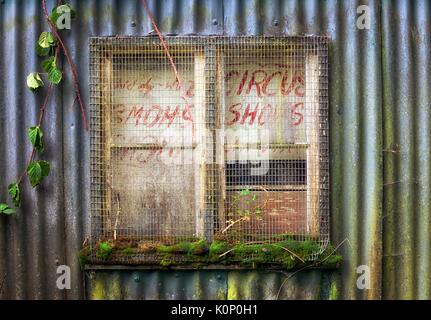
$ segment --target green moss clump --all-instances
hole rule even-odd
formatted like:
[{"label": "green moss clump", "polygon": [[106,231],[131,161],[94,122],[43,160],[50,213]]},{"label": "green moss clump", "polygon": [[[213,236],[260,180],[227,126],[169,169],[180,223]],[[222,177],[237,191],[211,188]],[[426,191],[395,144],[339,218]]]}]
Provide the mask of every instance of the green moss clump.
[{"label": "green moss clump", "polygon": [[165,254],[170,253],[168,254],[172,253],[172,249],[171,246],[162,245],[158,247],[157,246],[156,250],[158,253],[162,253]]},{"label": "green moss clump", "polygon": [[200,240],[195,242],[190,243],[190,245],[188,253],[190,255],[201,255],[207,253],[209,249],[207,248],[209,247],[207,242],[204,240]]},{"label": "green moss clump", "polygon": [[125,249],[122,249],[121,253],[124,255],[128,256],[129,255],[133,255],[135,253],[135,249],[130,246],[127,247],[123,248]]},{"label": "green moss clump", "polygon": [[[178,244],[174,245],[161,245],[156,249],[159,254],[161,254],[162,258],[159,264],[164,267],[168,267],[174,264],[172,257],[172,255],[176,254],[180,254],[187,255],[188,259],[188,263],[202,262],[203,257],[200,257],[208,252],[208,243],[204,240],[201,240],[193,242],[182,242]],[[178,261],[179,265],[183,261]]]},{"label": "green moss clump", "polygon": [[304,259],[306,259],[313,254],[314,254],[319,251],[319,243],[315,241],[310,240],[306,240],[301,242],[297,242],[299,245],[298,252],[296,253]]},{"label": "green moss clump", "polygon": [[[157,243],[151,243],[151,246],[147,245],[144,251],[138,244],[132,240],[120,242],[105,241],[98,244],[96,248],[96,256],[99,260],[106,261],[121,255],[125,256],[147,254],[150,247],[154,255],[146,264],[158,264],[163,267],[168,267],[174,265],[184,265],[196,267],[206,266],[210,263],[241,266],[249,268],[255,268],[265,265],[270,267],[281,266],[288,270],[296,269],[306,266],[314,267],[335,268],[339,267],[342,261],[342,257],[334,252],[334,248],[330,246],[314,260],[310,258],[315,256],[321,248],[319,242],[313,239],[303,239],[299,240],[287,235],[281,235],[276,242],[259,241],[247,243],[233,243],[231,239],[225,238],[218,238],[210,244],[204,239],[178,242],[169,244]],[[89,247],[84,247],[78,254],[82,266],[90,262],[92,252]]]},{"label": "green moss clump", "polygon": [[196,255],[200,255],[208,252],[208,243],[204,240],[198,240],[200,241],[192,242],[182,242],[178,244],[169,246],[167,245],[162,245],[158,247],[157,248],[157,252],[161,253],[162,254],[181,254]]},{"label": "green moss clump", "polygon": [[84,246],[78,253],[78,257],[81,267],[85,266],[85,265],[90,263],[91,247],[89,246]]},{"label": "green moss clump", "polygon": [[341,255],[337,254],[333,254],[324,261],[324,265],[325,264],[329,266],[339,267],[343,260],[343,259]]},{"label": "green moss clump", "polygon": [[209,254],[210,258],[214,259],[219,257],[219,255],[220,255],[227,252],[231,248],[229,244],[225,241],[216,240],[214,241],[213,241],[209,248]]},{"label": "green moss clump", "polygon": [[185,254],[189,252],[191,245],[191,243],[189,242],[181,242],[181,243],[174,245],[169,245],[171,246],[166,245],[162,245],[158,247],[157,248],[157,252],[167,254],[174,254],[172,253],[181,254]]},{"label": "green moss clump", "polygon": [[281,260],[282,260],[282,264],[285,268],[289,270],[289,269],[293,269],[299,265],[300,261],[298,261],[298,259],[291,255],[287,255],[287,254],[283,256]]},{"label": "green moss clump", "polygon": [[239,244],[233,247],[232,253],[233,257],[231,258],[238,262],[242,265],[255,267],[262,264],[281,264],[289,268],[293,268],[297,264],[298,260],[294,257],[286,250],[283,248],[286,248],[286,243],[282,242],[272,244],[255,244],[251,245],[243,244]]},{"label": "green moss clump", "polygon": [[330,246],[320,255],[318,260],[321,261],[321,266],[329,268],[336,268],[340,267],[343,260],[342,256],[334,251],[335,251],[333,247],[334,246]]},{"label": "green moss clump", "polygon": [[171,266],[173,263],[173,261],[171,260],[169,256],[165,256],[160,262],[160,266],[167,267]]},{"label": "green moss clump", "polygon": [[100,259],[105,261],[110,259],[112,255],[113,251],[113,249],[110,243],[108,242],[103,242],[99,243],[96,253],[96,257]]},{"label": "green moss clump", "polygon": [[245,261],[248,259],[252,259],[250,262],[260,263],[269,262],[274,258],[281,249],[271,245],[265,244],[254,244],[250,245],[244,244],[239,244],[233,247],[232,253],[237,259]]}]

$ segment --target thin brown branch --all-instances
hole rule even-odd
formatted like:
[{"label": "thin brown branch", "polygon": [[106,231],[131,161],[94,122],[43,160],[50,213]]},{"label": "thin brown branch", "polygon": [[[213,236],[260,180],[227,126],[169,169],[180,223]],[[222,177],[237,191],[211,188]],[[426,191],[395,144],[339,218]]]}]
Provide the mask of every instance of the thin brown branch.
[{"label": "thin brown branch", "polygon": [[[47,105],[52,92],[52,85],[51,83],[48,87],[46,95],[43,103],[40,109],[39,113],[38,126],[40,127],[43,121]],[[18,186],[20,184],[27,173],[27,169],[28,165],[32,162],[36,154],[36,149],[33,147],[31,155],[27,163],[26,167],[21,174],[17,182]]]},{"label": "thin brown branch", "polygon": [[[175,64],[172,56],[162,34],[161,33],[153,17],[149,8],[146,0],[141,0],[145,10],[157,34],[165,52],[167,56],[176,78],[178,82],[182,99],[185,101],[185,113],[191,113],[190,106],[188,100],[187,93],[183,85],[182,79]],[[195,131],[195,127],[194,124],[192,126],[193,136]]]},{"label": "thin brown branch", "polygon": [[71,109],[73,107],[78,98],[78,96],[76,95],[72,102]]},{"label": "thin brown branch", "polygon": [[249,219],[250,218],[245,216],[243,217],[242,217],[236,220],[231,222],[228,226],[221,231],[222,234],[225,233],[232,227],[238,223],[239,223],[245,220]]},{"label": "thin brown branch", "polygon": [[229,253],[235,249],[233,248],[230,249],[223,253],[219,255],[219,258],[221,258]]},{"label": "thin brown branch", "polygon": [[39,115],[38,126],[40,127],[42,124],[46,109],[48,102],[48,98],[50,97],[52,90],[52,84],[50,84],[48,88],[47,94],[45,98],[44,102],[40,110]]},{"label": "thin brown branch", "polygon": [[274,244],[273,245],[280,248],[281,248],[286,251],[290,254],[295,257],[303,263],[305,263],[305,260],[295,253],[289,249],[283,246],[278,245]]},{"label": "thin brown branch", "polygon": [[[221,231],[222,234],[225,233],[231,228],[238,223],[251,219],[249,218],[251,217],[245,216],[233,221],[226,227]],[[263,210],[266,206],[268,202],[268,191],[263,186],[259,186],[260,190],[261,188],[265,193],[265,200],[264,204],[260,207],[260,206],[255,207],[255,210],[259,209]],[[235,198],[231,205],[236,204],[234,203],[239,202],[239,198]]]},{"label": "thin brown branch", "polygon": [[53,33],[61,47],[69,65],[72,73],[73,81],[82,116],[83,121],[85,130],[89,131],[88,130],[88,125],[86,116],[85,111],[85,106],[82,98],[79,84],[77,71],[72,59],[71,58],[68,50],[63,41],[56,28],[51,20],[47,10],[46,4],[46,0],[42,0],[42,5],[44,14],[47,21],[50,27],[52,33]]},{"label": "thin brown branch", "polygon": [[[243,243],[243,245],[259,244],[263,244],[265,242],[261,241],[251,241],[249,242]],[[233,248],[230,249],[223,253],[219,255],[219,258],[221,258],[226,255],[233,251],[235,249]]]},{"label": "thin brown branch", "polygon": [[160,31],[159,30],[157,25],[150,11],[146,0],[142,0],[143,5],[146,12],[158,36],[166,54],[173,69],[176,78],[183,94],[183,83],[179,73],[174,62],[167,45]]},{"label": "thin brown branch", "polygon": [[114,226],[114,230],[113,239],[115,242],[117,239],[117,230],[118,226],[119,218],[121,212],[120,199],[120,194],[118,193],[116,193],[117,209],[117,213],[115,222]]}]

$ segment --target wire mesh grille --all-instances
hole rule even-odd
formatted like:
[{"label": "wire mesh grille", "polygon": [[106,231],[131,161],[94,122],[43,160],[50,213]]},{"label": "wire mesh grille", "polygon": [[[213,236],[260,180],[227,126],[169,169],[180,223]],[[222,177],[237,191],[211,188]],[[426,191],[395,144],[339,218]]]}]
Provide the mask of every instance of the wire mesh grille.
[{"label": "wire mesh grille", "polygon": [[[324,249],[329,239],[328,101],[327,39],[323,37],[170,37],[166,39],[176,71],[158,39],[151,37],[91,38],[91,180],[91,228],[93,244],[106,240],[137,244],[138,248],[152,248],[158,245],[169,245],[204,239],[209,242],[222,239],[234,243],[272,243],[288,237],[301,241],[311,239],[319,245],[314,256]],[[141,253],[123,259],[133,262],[156,259],[155,255]]]}]

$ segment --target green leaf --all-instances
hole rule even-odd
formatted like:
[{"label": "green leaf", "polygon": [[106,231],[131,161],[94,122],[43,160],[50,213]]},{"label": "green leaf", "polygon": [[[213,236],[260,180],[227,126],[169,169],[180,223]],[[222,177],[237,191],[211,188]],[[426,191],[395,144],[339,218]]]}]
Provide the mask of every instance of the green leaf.
[{"label": "green leaf", "polygon": [[40,36],[39,37],[37,44],[42,48],[48,48],[48,49],[55,44],[54,37],[51,32],[42,32]]},{"label": "green leaf", "polygon": [[107,260],[111,257],[113,249],[110,243],[108,242],[101,242],[98,247],[96,253],[96,257],[103,260]]},{"label": "green leaf", "polygon": [[56,68],[56,62],[55,57],[49,57],[49,58],[43,61],[42,63],[42,67],[45,72],[49,74],[52,69]]},{"label": "green leaf", "polygon": [[6,204],[1,203],[0,206],[0,214],[10,215],[16,212],[15,211],[15,210],[11,208]]},{"label": "green leaf", "polygon": [[42,152],[44,147],[43,140],[43,133],[40,127],[38,126],[34,127],[30,127],[28,130],[28,136],[33,146],[38,152]]},{"label": "green leaf", "polygon": [[51,47],[46,48],[42,48],[37,42],[36,47],[36,52],[38,56],[45,56],[49,54],[51,50]]},{"label": "green leaf", "polygon": [[263,214],[262,213],[261,209],[257,208],[255,211],[255,215],[259,217]]},{"label": "green leaf", "polygon": [[252,198],[253,201],[256,201],[257,199],[257,195],[253,195]]},{"label": "green leaf", "polygon": [[69,4],[64,4],[53,8],[52,11],[50,18],[52,22],[53,22],[55,26],[57,23],[58,18],[64,14],[65,13],[70,11],[70,16],[72,19],[75,18],[76,14]]},{"label": "green leaf", "polygon": [[30,73],[27,77],[27,86],[33,91],[34,91],[40,88],[41,86],[42,88],[44,84],[38,73]]},{"label": "green leaf", "polygon": [[20,191],[19,186],[17,183],[13,183],[8,186],[8,191],[11,197],[13,202],[16,207],[20,207],[21,203],[20,198]]},{"label": "green leaf", "polygon": [[244,189],[240,191],[240,195],[242,196],[246,196],[250,194],[250,190],[248,189]]},{"label": "green leaf", "polygon": [[48,78],[50,82],[56,85],[60,83],[62,79],[62,72],[57,68],[55,68],[51,70],[48,75]]},{"label": "green leaf", "polygon": [[42,62],[42,67],[44,71],[48,73],[48,78],[51,83],[56,84],[56,85],[60,83],[62,79],[62,71],[57,68],[56,61],[54,57],[50,57]]},{"label": "green leaf", "polygon": [[35,187],[40,184],[44,177],[48,176],[50,170],[50,166],[49,162],[41,160],[39,161],[34,161],[30,163],[27,169],[27,173],[32,187]]},{"label": "green leaf", "polygon": [[45,177],[49,175],[50,169],[50,163],[47,161],[42,160],[38,161],[38,162],[42,170],[42,177]]}]

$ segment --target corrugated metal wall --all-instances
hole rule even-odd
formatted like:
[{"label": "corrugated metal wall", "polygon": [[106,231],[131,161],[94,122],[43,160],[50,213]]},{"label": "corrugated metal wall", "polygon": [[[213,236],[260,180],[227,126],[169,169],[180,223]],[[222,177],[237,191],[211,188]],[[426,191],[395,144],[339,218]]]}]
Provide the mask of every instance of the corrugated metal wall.
[{"label": "corrugated metal wall", "polygon": [[383,9],[383,24],[385,32],[383,39],[383,84],[384,88],[383,103],[384,129],[384,208],[383,215],[384,227],[383,288],[385,296],[409,299],[414,298],[431,299],[431,217],[430,213],[431,195],[431,121],[431,49],[431,1],[425,1],[385,1]]},{"label": "corrugated metal wall", "polygon": [[[340,247],[346,261],[340,270],[332,272],[321,270],[303,272],[290,278],[280,292],[279,298],[431,298],[430,253],[430,196],[431,171],[430,152],[430,29],[431,6],[429,1],[304,0],[266,1],[224,0],[148,1],[161,30],[166,34],[288,35],[307,34],[326,34],[330,36],[331,222],[332,241],[335,245],[347,238],[351,242]],[[84,131],[77,105],[73,106],[73,88],[69,75],[61,90],[57,90],[51,98],[44,124],[47,137],[47,146],[44,156],[52,162],[52,173],[45,183],[35,191],[25,186],[23,208],[11,218],[0,217],[0,298],[84,298],[84,285],[76,254],[88,230],[89,134]],[[41,13],[40,1],[0,0],[0,146],[0,201],[6,200],[6,186],[20,174],[31,151],[26,135],[26,128],[35,123],[41,97],[30,92],[25,85],[26,74],[39,68],[40,59],[35,55],[34,44],[40,32],[47,28]],[[86,272],[87,297],[94,298],[274,298],[286,275],[267,272],[209,271],[185,271],[106,270]],[[84,97],[88,107],[88,37],[112,35],[146,35],[152,28],[140,2],[136,0],[71,1],[79,16],[73,22],[73,30],[63,32],[78,69]],[[57,264],[69,264],[72,268],[72,290],[61,291],[55,287]],[[370,265],[372,278],[370,290],[358,290],[356,286],[356,267],[362,264]],[[370,7],[371,30],[356,29],[357,5],[366,4]],[[52,0],[47,2],[50,8],[56,3]]]}]

